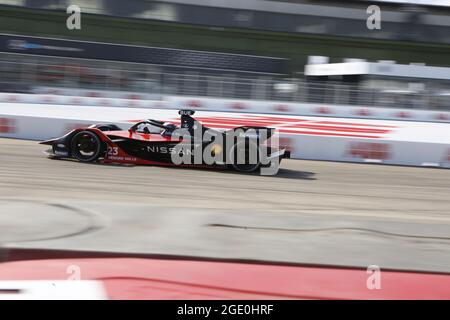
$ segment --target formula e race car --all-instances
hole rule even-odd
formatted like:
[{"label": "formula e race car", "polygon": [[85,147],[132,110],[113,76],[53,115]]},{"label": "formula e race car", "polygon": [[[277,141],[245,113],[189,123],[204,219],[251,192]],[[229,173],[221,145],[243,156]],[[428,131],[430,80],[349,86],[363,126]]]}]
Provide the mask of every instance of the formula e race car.
[{"label": "formula e race car", "polygon": [[192,117],[194,110],[180,110],[181,122],[179,126],[174,123],[165,122],[151,119],[138,122],[127,130],[123,130],[114,124],[99,124],[76,129],[59,138],[44,141],[39,143],[52,146],[46,153],[53,158],[71,158],[83,162],[122,163],[131,164],[174,166],[212,167],[229,167],[240,172],[253,172],[263,168],[277,168],[282,158],[289,157],[289,152],[273,143],[275,130],[267,127],[243,126],[227,130],[219,130],[206,127]]}]

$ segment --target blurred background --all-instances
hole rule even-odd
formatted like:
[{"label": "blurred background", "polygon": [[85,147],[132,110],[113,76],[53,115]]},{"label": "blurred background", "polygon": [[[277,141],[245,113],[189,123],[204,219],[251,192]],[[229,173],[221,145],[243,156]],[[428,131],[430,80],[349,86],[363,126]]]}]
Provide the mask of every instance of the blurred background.
[{"label": "blurred background", "polygon": [[[157,99],[165,95],[180,95],[302,102],[441,110],[450,110],[450,3],[446,1],[366,1],[248,0],[244,1],[182,0],[151,1],[147,0],[80,0],[75,2],[62,0],[5,0],[0,7],[0,92],[42,93],[147,99]],[[81,30],[68,30],[66,26],[67,6],[77,4],[81,9]],[[365,22],[370,15],[366,10],[371,3],[381,7],[381,29],[368,30]]]}]

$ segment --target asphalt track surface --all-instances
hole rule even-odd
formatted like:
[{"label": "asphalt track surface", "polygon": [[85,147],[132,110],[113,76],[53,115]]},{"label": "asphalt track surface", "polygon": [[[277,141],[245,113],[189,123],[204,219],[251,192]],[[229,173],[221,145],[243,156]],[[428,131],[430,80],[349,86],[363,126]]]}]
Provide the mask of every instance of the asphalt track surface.
[{"label": "asphalt track surface", "polygon": [[450,170],[440,169],[313,161],[285,160],[277,176],[246,175],[225,171],[154,167],[88,164],[73,161],[48,159],[42,152],[47,148],[32,141],[0,139],[0,244],[5,248],[30,248],[145,253],[224,258],[367,267],[371,265],[394,269],[450,272]]}]

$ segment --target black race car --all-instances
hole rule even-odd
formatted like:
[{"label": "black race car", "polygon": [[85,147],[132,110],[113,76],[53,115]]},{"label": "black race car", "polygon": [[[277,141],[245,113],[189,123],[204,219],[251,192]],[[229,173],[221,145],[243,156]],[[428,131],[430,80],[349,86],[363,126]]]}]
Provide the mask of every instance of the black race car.
[{"label": "black race car", "polygon": [[179,126],[175,124],[151,119],[138,122],[127,130],[123,130],[114,124],[99,124],[73,130],[62,137],[40,142],[53,147],[46,152],[53,158],[72,158],[82,162],[123,163],[149,165],[209,167],[228,167],[241,172],[254,172],[265,167],[269,175],[275,173],[282,158],[289,157],[289,152],[275,144],[276,140],[275,129],[266,127],[243,126],[228,130],[219,130],[205,127],[198,121],[193,118],[194,110],[180,110],[181,122]]}]

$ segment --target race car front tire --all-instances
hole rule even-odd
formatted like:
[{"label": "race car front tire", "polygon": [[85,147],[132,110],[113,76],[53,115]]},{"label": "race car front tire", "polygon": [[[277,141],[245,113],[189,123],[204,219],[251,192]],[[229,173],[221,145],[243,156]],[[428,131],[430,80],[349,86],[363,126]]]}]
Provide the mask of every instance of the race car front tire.
[{"label": "race car front tire", "polygon": [[72,157],[76,159],[81,162],[93,162],[99,159],[102,154],[104,150],[103,144],[98,136],[94,133],[90,131],[81,131],[74,135],[71,141],[71,151]]}]

